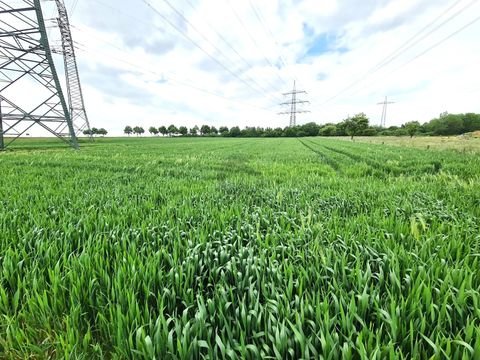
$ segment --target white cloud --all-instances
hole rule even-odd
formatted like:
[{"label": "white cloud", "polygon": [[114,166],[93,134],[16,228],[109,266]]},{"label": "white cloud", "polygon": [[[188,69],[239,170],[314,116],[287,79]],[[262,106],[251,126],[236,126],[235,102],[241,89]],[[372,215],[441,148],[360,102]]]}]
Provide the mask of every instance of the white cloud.
[{"label": "white cloud", "polygon": [[[397,124],[414,119],[426,121],[444,111],[457,112],[480,112],[478,97],[480,74],[477,68],[480,61],[480,21],[408,65],[400,67],[421,52],[473,19],[480,11],[480,4],[476,4],[380,70],[366,76],[364,80],[331,101],[323,103],[354,82],[446,9],[454,1],[400,0],[359,2],[352,0],[271,0],[259,1],[169,0],[204,36],[197,33],[168,7],[163,0],[149,0],[154,7],[181,28],[204,49],[243,80],[239,80],[174,30],[140,0],[84,0],[79,2],[72,20],[74,38],[80,44],[78,54],[87,108],[93,126],[106,128],[114,135],[120,135],[125,125],[159,126],[173,123],[190,127],[196,124],[255,126],[286,126],[289,118],[277,116],[282,92],[288,91],[293,77],[297,78],[300,87],[308,91],[312,114],[299,116],[299,121],[338,122],[349,114],[364,111],[375,124],[381,115],[381,107],[375,104],[387,95],[397,102],[389,110],[388,124]],[[339,43],[330,45],[343,51],[331,51],[312,57],[304,57],[315,38],[327,33]],[[270,67],[266,59],[275,65],[281,64],[280,55],[288,65],[279,70]],[[244,23],[245,28],[240,24],[229,3]],[[465,0],[454,9],[459,9],[470,2]],[[313,33],[305,35],[306,24]],[[226,39],[236,51],[231,49],[222,39]],[[249,1],[258,10],[256,15]]]}]

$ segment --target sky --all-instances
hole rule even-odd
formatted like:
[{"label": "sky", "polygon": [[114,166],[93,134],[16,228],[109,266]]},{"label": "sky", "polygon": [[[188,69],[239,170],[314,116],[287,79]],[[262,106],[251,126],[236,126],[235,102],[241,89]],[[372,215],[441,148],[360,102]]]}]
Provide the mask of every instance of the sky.
[{"label": "sky", "polygon": [[[387,97],[395,103],[388,106],[387,127],[414,120],[425,122],[445,111],[452,113],[480,112],[480,40],[480,0],[462,0],[221,0],[66,0],[72,26],[73,37],[77,45],[77,57],[87,110],[92,126],[106,128],[110,135],[121,135],[126,125],[148,127],[174,124],[190,127],[194,125],[284,127],[289,125],[289,117],[278,113],[285,110],[279,104],[290,99],[282,94],[292,91],[294,79],[298,90],[307,91],[298,98],[311,101],[303,107],[311,112],[298,115],[298,122],[336,123],[359,112],[365,112],[373,124],[379,124],[382,112],[381,102]],[[55,45],[56,29],[50,29],[51,42]],[[49,19],[50,8],[45,4],[44,12]]]}]

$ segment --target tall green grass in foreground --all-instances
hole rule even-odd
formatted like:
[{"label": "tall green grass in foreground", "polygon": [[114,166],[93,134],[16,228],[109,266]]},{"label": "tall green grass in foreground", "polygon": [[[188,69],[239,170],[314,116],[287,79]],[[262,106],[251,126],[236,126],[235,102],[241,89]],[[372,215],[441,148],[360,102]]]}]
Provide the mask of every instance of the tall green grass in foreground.
[{"label": "tall green grass in foreground", "polygon": [[480,359],[480,157],[447,151],[439,152],[316,139],[147,139],[103,140],[84,145],[80,152],[60,148],[25,150],[0,154],[0,358],[139,359],[243,358],[403,359]]}]

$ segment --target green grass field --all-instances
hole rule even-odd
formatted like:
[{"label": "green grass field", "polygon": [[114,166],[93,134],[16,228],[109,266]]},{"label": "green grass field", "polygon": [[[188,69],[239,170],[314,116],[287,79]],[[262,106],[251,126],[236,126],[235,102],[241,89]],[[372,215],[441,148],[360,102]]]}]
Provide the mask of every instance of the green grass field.
[{"label": "green grass field", "polygon": [[82,144],[82,151],[69,150],[55,140],[21,141],[16,150],[0,154],[0,358],[139,359],[190,359],[194,358],[285,359],[313,358],[334,359],[480,359],[480,157],[473,153],[406,148],[321,138],[289,139],[245,139],[133,138],[129,139],[104,139]]}]

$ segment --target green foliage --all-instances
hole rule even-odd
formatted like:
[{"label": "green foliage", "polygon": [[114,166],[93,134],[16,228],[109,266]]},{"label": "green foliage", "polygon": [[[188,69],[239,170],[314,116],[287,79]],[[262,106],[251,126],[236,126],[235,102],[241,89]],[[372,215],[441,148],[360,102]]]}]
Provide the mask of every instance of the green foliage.
[{"label": "green foliage", "polygon": [[202,135],[206,135],[210,134],[211,130],[210,126],[206,125],[202,125],[200,129],[201,136]]},{"label": "green foliage", "polygon": [[190,129],[190,134],[193,136],[197,136],[199,131],[199,128],[196,124],[194,127]]},{"label": "green foliage", "polygon": [[480,130],[480,114],[466,113],[468,114],[454,114],[442,113],[439,118],[434,119],[427,123],[422,126],[425,132],[431,135],[440,135],[445,136],[458,135],[466,133]]},{"label": "green foliage", "polygon": [[176,126],[172,124],[173,125],[170,125],[167,129],[169,135],[172,136],[178,133],[178,130]]},{"label": "green foliage", "polygon": [[462,116],[464,121],[463,122],[464,132],[472,132],[480,130],[480,114],[468,113]]},{"label": "green foliage", "polygon": [[229,136],[232,137],[237,137],[241,136],[241,131],[239,127],[237,126],[233,127],[232,127],[229,132]]},{"label": "green foliage", "polygon": [[[204,125],[200,127],[196,126],[190,129],[189,134],[196,137],[199,133],[204,136],[214,136],[219,134],[224,137],[290,137],[339,136],[349,136],[353,137],[358,135],[363,136],[408,136],[412,137],[417,134],[430,135],[457,135],[469,132],[480,130],[480,115],[471,113],[455,115],[446,113],[441,114],[439,118],[431,121],[423,125],[416,121],[408,122],[401,126],[391,126],[388,128],[382,128],[378,126],[369,126],[369,120],[364,113],[360,113],[337,124],[329,123],[322,125],[311,122],[293,127],[277,128],[248,127],[241,129],[236,126],[230,129],[224,125],[217,130],[214,126]],[[168,130],[164,125],[157,130],[163,135],[170,134],[180,134],[185,137],[188,133],[183,125],[177,129],[175,125],[171,125]],[[129,135],[130,133],[124,132]]]},{"label": "green foliage", "polygon": [[126,126],[124,130],[124,134],[127,134],[129,137],[133,132],[133,130],[131,126]]},{"label": "green foliage", "polygon": [[221,136],[228,136],[229,131],[228,127],[224,126],[222,126],[219,128],[219,132]]},{"label": "green foliage", "polygon": [[364,136],[375,136],[379,133],[378,132],[377,128],[373,127],[368,127],[364,129],[359,135]]},{"label": "green foliage", "polygon": [[355,135],[358,135],[368,129],[369,125],[369,120],[367,116],[363,113],[360,113],[344,121],[346,133],[353,139]]},{"label": "green foliage", "polygon": [[413,122],[408,122],[404,124],[404,129],[405,129],[407,133],[411,138],[418,133],[421,127],[420,123],[417,121],[411,121]]},{"label": "green foliage", "polygon": [[162,136],[164,136],[168,134],[168,131],[166,127],[164,126],[160,126],[158,130],[160,134],[161,132]]},{"label": "green foliage", "polygon": [[137,136],[141,135],[145,133],[145,129],[144,131],[143,127],[141,127],[137,126],[133,128],[133,133],[137,135]]},{"label": "green foliage", "polygon": [[154,128],[153,126],[149,128],[149,133],[152,135],[156,135],[160,132],[159,131],[155,126]]},{"label": "green foliage", "polygon": [[[93,128],[89,130],[89,129],[83,131],[83,134],[88,136],[91,135],[96,136],[94,135],[99,135],[104,136],[108,134],[108,132],[106,129],[102,128],[99,129],[94,127]],[[125,132],[127,129],[129,127],[125,128]]]},{"label": "green foliage", "polygon": [[337,127],[333,124],[328,124],[320,128],[319,133],[318,135],[323,136],[333,136],[337,135]]},{"label": "green foliage", "polygon": [[424,150],[338,141],[324,138],[282,139],[186,138],[167,139],[100,139],[93,144],[83,139],[80,153],[57,147],[45,152],[35,150],[42,142],[32,143],[33,151],[26,149],[0,154],[2,173],[0,180],[0,359],[195,359],[200,358],[277,359],[477,359],[480,355],[480,202],[478,189],[480,165],[479,156],[447,151]]},{"label": "green foliage", "polygon": [[301,126],[301,131],[305,133],[305,136],[318,136],[320,128],[321,127],[317,124],[313,122],[309,122]]}]

